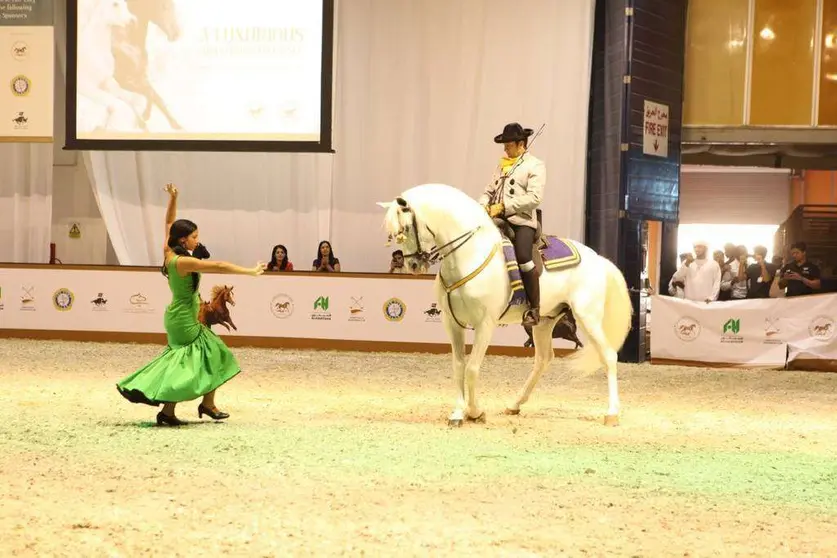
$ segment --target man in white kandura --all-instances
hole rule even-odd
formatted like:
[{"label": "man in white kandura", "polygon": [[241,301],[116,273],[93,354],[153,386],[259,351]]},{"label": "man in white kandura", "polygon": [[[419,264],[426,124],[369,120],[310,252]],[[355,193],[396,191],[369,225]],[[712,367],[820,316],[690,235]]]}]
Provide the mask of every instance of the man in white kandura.
[{"label": "man in white kandura", "polygon": [[712,258],[708,257],[707,242],[698,240],[694,245],[694,258],[690,253],[683,264],[674,275],[672,281],[684,284],[685,300],[709,302],[716,301],[719,294],[722,275],[720,265]]}]

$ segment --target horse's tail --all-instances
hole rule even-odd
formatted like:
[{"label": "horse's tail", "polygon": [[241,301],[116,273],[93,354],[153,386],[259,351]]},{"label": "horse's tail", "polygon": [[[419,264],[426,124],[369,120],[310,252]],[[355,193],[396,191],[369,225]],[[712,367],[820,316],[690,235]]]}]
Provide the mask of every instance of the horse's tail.
[{"label": "horse's tail", "polygon": [[[604,300],[604,310],[602,326],[609,348],[618,352],[622,347],[632,326],[633,307],[628,288],[622,272],[608,259],[602,258],[605,263],[605,271],[607,279]],[[599,353],[594,344],[588,341],[581,350],[575,352],[571,356],[574,368],[583,373],[591,373],[595,372],[605,365],[601,358]]]}]

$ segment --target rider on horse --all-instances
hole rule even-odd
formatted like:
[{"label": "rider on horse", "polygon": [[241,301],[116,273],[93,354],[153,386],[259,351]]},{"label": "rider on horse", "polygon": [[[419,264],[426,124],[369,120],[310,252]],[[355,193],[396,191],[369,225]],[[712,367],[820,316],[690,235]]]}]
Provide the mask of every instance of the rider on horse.
[{"label": "rider on horse", "polygon": [[513,231],[515,255],[520,269],[524,287],[530,306],[523,318],[523,326],[533,326],[539,322],[539,280],[535,264],[532,260],[538,225],[536,210],[541,202],[546,175],[545,165],[542,161],[528,153],[528,139],[533,133],[532,129],[525,129],[518,123],[509,123],[504,128],[503,133],[494,138],[495,143],[504,145],[505,156],[501,158],[492,181],[481,196],[479,201],[493,219],[503,221]]}]

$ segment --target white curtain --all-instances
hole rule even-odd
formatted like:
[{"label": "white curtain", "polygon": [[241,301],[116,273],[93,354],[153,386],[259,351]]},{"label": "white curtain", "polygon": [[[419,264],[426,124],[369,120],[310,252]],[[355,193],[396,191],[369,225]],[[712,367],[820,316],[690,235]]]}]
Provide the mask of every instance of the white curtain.
[{"label": "white curtain", "polygon": [[179,215],[198,222],[202,240],[215,257],[248,265],[258,259],[267,259],[273,244],[286,244],[296,269],[308,269],[320,240],[329,238],[346,271],[387,271],[389,258],[381,228],[382,212],[374,202],[390,200],[405,189],[424,182],[445,182],[476,196],[486,184],[502,150],[491,141],[507,122],[516,121],[534,129],[546,122],[546,129],[531,151],[546,162],[548,177],[543,207],[545,231],[581,239],[584,227],[586,144],[594,0],[522,0],[513,6],[501,0],[351,0],[338,3],[336,40],[335,155],[275,154],[89,152],[84,159],[118,261],[125,265],[158,265],[164,240],[163,209],[166,199],[162,189],[166,182],[175,182],[181,190]]},{"label": "white curtain", "polygon": [[332,236],[336,251],[351,255],[352,268],[383,269],[389,262],[379,230],[382,214],[373,202],[391,200],[401,191],[421,183],[440,182],[453,185],[476,197],[488,183],[503,149],[492,140],[512,120],[535,129],[545,122],[544,132],[531,146],[531,152],[546,162],[547,184],[542,206],[545,232],[582,239],[584,234],[586,147],[594,9],[594,0],[524,0],[513,5],[497,0],[353,0],[340,4],[338,54],[340,94],[337,101],[338,138]]},{"label": "white curtain", "polygon": [[0,262],[49,263],[51,236],[53,179],[52,174],[53,146],[49,143],[0,143],[0,167],[2,174],[0,181]]},{"label": "white curtain", "polygon": [[307,258],[312,260],[319,239],[328,238],[328,212],[320,210],[330,207],[331,158],[325,155],[303,154],[246,154],[119,152],[85,152],[85,161],[114,250],[121,265],[155,265],[160,263],[165,236],[164,207],[168,197],[162,190],[167,181],[175,183],[180,188],[178,217],[190,219],[198,224],[201,241],[208,247],[214,259],[224,259],[250,266],[260,259],[268,261],[273,244],[286,244],[296,268]]}]

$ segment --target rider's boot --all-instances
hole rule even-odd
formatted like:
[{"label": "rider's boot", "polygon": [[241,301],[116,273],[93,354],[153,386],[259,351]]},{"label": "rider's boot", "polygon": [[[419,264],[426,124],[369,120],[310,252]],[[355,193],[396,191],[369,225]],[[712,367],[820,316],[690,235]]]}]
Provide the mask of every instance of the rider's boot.
[{"label": "rider's boot", "polygon": [[539,322],[539,307],[540,303],[539,288],[539,278],[535,267],[534,262],[530,261],[520,266],[522,279],[525,291],[530,305],[530,309],[526,311],[523,317],[522,325],[527,326],[536,326]]}]

